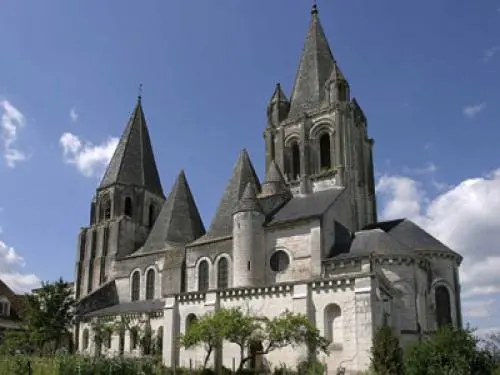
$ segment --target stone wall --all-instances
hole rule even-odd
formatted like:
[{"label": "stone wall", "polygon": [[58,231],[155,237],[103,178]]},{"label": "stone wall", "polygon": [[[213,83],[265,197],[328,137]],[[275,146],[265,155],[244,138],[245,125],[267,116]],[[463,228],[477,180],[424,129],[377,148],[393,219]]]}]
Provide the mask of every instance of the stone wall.
[{"label": "stone wall", "polygon": [[[355,276],[337,278],[305,283],[285,283],[263,288],[240,288],[202,293],[188,293],[167,298],[164,315],[165,322],[164,351],[164,361],[167,366],[172,366],[175,362],[178,366],[201,365],[205,353],[202,347],[188,350],[178,347],[176,336],[185,332],[187,323],[192,316],[198,317],[221,308],[241,308],[244,312],[273,318],[286,310],[307,315],[323,335],[332,341],[330,355],[318,358],[326,364],[331,374],[341,363],[350,370],[365,370],[369,365],[369,351],[371,346],[373,331],[373,311],[378,308],[374,296],[377,283],[372,274],[366,273]],[[282,362],[291,368],[298,362],[306,358],[306,348],[286,348],[269,353],[266,357],[273,367],[279,367]],[[233,344],[225,343],[222,350],[221,363],[230,369],[234,363],[238,366],[240,355],[239,347]],[[212,356],[210,364],[214,364],[215,356]]]}]

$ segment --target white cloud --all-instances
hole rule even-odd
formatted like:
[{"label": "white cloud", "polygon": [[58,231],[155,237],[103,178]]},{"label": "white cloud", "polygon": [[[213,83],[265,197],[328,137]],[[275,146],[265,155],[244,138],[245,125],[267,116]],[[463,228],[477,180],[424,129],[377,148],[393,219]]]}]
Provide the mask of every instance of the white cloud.
[{"label": "white cloud", "polygon": [[488,317],[492,315],[494,311],[494,307],[495,299],[490,299],[486,300],[473,300],[464,302],[462,308],[463,315],[472,318],[483,318]]},{"label": "white cloud", "polygon": [[437,172],[438,168],[434,163],[430,162],[424,167],[420,168],[410,168],[406,167],[402,169],[405,173],[414,174],[432,174],[436,172]]},{"label": "white cloud", "polygon": [[76,107],[75,109],[74,107],[70,109],[69,116],[72,122],[76,122],[78,119],[79,115],[76,111]]},{"label": "white cloud", "polygon": [[463,114],[467,117],[471,119],[481,112],[486,108],[486,103],[482,103],[478,104],[467,106],[463,108]]},{"label": "white cloud", "polygon": [[483,52],[483,61],[486,62],[490,61],[496,54],[500,52],[500,46],[496,45],[498,46],[494,46],[484,51]]},{"label": "white cloud", "polygon": [[34,288],[38,287],[41,283],[39,278],[34,274],[23,273],[22,270],[25,266],[25,260],[17,253],[13,247],[10,247],[0,240],[0,279],[16,292],[19,293],[27,292]]},{"label": "white cloud", "polygon": [[110,137],[100,144],[94,145],[89,142],[83,141],[76,135],[68,132],[61,135],[59,142],[63,150],[63,158],[66,163],[75,165],[82,174],[87,177],[101,177],[105,168],[109,163],[118,143],[119,139]]},{"label": "white cloud", "polygon": [[500,253],[498,249],[500,242],[500,177],[500,169],[486,176],[467,179],[456,185],[447,188],[435,197],[431,197],[422,183],[408,177],[383,175],[376,184],[381,204],[381,219],[391,219],[401,217],[406,217],[414,221],[451,248],[465,257],[461,267],[461,277],[464,297],[487,295],[500,292]]},{"label": "white cloud", "polygon": [[17,163],[27,160],[27,155],[16,147],[15,146],[18,136],[18,131],[25,126],[26,121],[24,115],[8,101],[0,101],[0,110],[3,111],[0,122],[0,136],[3,146],[3,156],[8,167],[14,168]]}]

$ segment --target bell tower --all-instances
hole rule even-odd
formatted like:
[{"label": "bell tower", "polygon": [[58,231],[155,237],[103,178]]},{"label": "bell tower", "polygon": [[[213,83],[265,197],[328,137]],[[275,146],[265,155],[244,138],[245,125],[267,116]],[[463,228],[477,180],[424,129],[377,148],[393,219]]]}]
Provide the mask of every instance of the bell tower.
[{"label": "bell tower", "polygon": [[368,224],[376,221],[376,206],[372,154],[373,140],[368,137],[366,117],[356,100],[351,97],[350,86],[332,53],[319,18],[318,7],[314,4],[311,13],[311,20],[300,59],[292,91],[288,100],[280,84],[277,85],[267,108],[267,124],[264,134],[266,153],[266,172],[274,159],[277,166],[284,172],[285,178],[294,195],[313,194],[320,191],[343,188],[348,192],[354,219],[353,230],[358,230]]},{"label": "bell tower", "polygon": [[115,260],[128,255],[143,245],[153,225],[165,199],[156,164],[149,134],[143,110],[140,94],[133,112],[92,201],[89,226],[81,229],[78,244],[76,272],[76,293],[77,299],[91,292],[107,281],[113,279],[113,264]]}]

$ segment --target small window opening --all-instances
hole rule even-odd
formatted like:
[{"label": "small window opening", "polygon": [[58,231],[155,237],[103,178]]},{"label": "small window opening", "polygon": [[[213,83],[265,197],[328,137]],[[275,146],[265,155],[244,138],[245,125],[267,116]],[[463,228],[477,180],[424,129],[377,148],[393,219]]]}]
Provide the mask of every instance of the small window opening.
[{"label": "small window opening", "polygon": [[291,150],[292,168],[291,173],[292,171],[292,180],[298,180],[298,179],[300,175],[300,150],[299,146],[297,142],[293,142],[291,146]]},{"label": "small window opening", "polygon": [[126,197],[125,199],[124,206],[124,215],[131,217],[132,215],[132,200],[130,197]]},{"label": "small window opening", "polygon": [[331,167],[331,153],[330,140],[330,136],[327,132],[320,137],[320,166],[322,171],[329,170]]},{"label": "small window opening", "polygon": [[150,204],[149,208],[148,219],[148,225],[151,229],[153,227],[155,219],[156,212],[154,204]]}]

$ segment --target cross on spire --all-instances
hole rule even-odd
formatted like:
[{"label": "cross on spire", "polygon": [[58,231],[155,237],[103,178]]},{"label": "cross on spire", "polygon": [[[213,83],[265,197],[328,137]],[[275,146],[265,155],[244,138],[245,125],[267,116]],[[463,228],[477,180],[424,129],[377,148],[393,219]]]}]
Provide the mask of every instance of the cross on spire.
[{"label": "cross on spire", "polygon": [[313,3],[312,8],[311,14],[316,14],[318,13],[317,4],[317,0],[312,0]]},{"label": "cross on spire", "polygon": [[138,89],[138,97],[137,97],[139,102],[140,102],[142,98],[143,89],[143,85],[144,84],[140,83]]}]

